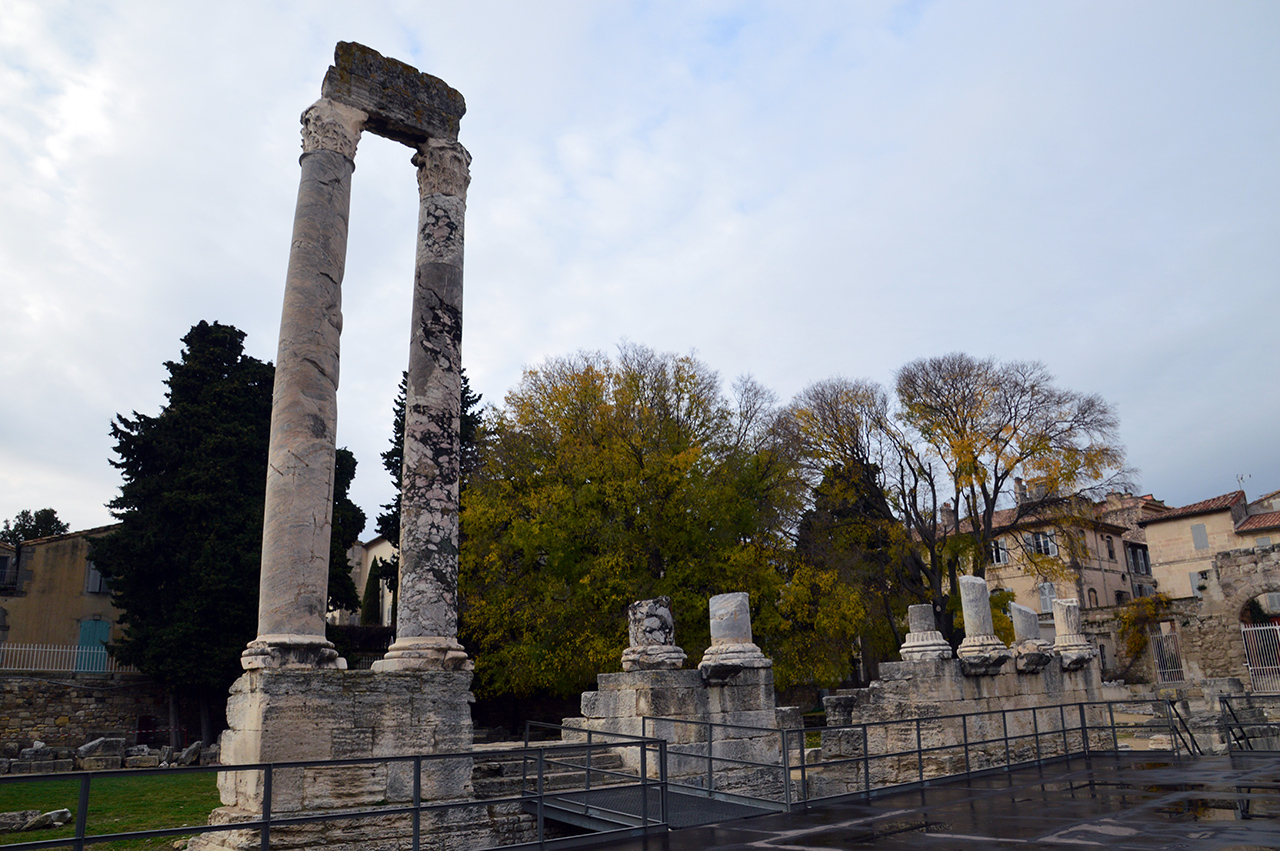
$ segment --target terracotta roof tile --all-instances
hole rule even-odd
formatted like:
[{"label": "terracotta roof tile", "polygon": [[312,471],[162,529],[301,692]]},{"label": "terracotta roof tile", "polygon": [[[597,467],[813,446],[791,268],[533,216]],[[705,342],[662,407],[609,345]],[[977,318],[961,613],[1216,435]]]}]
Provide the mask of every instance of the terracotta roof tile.
[{"label": "terracotta roof tile", "polygon": [[1236,532],[1268,529],[1280,527],[1280,511],[1276,511],[1249,516],[1244,519],[1236,528]]},{"label": "terracotta roof tile", "polygon": [[1233,492],[1181,507],[1172,509],[1141,520],[1138,525],[1143,526],[1168,520],[1229,509],[1246,498],[1243,491],[1238,490]]}]

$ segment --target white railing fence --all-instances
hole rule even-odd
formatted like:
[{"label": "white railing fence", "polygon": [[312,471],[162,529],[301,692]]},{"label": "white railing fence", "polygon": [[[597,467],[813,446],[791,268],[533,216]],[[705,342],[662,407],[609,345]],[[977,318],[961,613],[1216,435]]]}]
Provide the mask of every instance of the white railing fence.
[{"label": "white railing fence", "polygon": [[137,672],[134,668],[119,663],[109,655],[105,647],[84,647],[72,645],[46,645],[2,643],[0,647],[0,671],[80,672],[93,673]]}]

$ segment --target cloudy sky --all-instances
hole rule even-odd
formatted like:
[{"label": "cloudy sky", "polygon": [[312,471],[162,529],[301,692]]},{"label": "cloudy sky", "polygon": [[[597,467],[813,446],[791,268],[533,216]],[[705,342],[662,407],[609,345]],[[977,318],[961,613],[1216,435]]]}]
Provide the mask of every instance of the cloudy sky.
[{"label": "cloudy sky", "polygon": [[[464,360],[474,388],[496,402],[541,358],[631,341],[698,355],[726,381],[748,372],[786,400],[810,382],[837,374],[886,381],[908,360],[948,352],[1043,361],[1066,388],[1099,393],[1116,406],[1140,487],[1177,506],[1245,486],[1251,497],[1280,487],[1276,334],[1280,294],[1280,4],[1235,2],[733,2],[106,3],[0,0],[0,518],[51,505],[76,529],[110,522],[104,505],[118,490],[108,431],[113,414],[160,410],[165,369],[189,327],[203,318],[243,328],[252,355],[273,361],[298,175],[298,114],[315,99],[337,40],[356,40],[444,79],[467,98],[460,139],[474,155],[468,204]],[[354,181],[344,312],[339,438],[361,461],[353,496],[372,517],[391,492],[377,456],[389,439],[391,400],[407,354],[417,195],[408,148],[366,135]]]}]

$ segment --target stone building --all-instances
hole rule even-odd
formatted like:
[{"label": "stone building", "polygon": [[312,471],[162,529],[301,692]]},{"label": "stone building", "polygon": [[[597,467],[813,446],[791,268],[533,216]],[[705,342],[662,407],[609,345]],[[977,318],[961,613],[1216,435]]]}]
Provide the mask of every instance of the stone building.
[{"label": "stone building", "polygon": [[[119,612],[112,604],[109,589],[89,558],[90,540],[116,529],[115,525],[24,541],[12,554],[0,553],[9,559],[0,572],[0,645],[38,645],[50,648],[100,648],[107,642],[120,637]],[[105,663],[105,656],[94,655],[99,664]],[[82,653],[84,664],[91,664]]]},{"label": "stone building", "polygon": [[1217,553],[1256,547],[1264,547],[1280,541],[1280,491],[1274,491],[1250,503],[1241,489],[1233,492],[1162,512],[1140,520],[1138,525],[1145,531],[1150,552],[1152,575],[1160,591],[1173,598],[1199,597]]}]

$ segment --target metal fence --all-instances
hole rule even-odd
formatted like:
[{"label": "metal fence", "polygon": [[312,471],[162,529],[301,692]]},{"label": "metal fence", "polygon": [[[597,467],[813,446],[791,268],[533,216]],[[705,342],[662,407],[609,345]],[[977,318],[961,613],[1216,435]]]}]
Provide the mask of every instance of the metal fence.
[{"label": "metal fence", "polygon": [[47,645],[3,643],[0,647],[0,670],[15,671],[99,673],[136,673],[136,669],[119,663],[111,657],[104,646]]},{"label": "metal fence", "polygon": [[1247,625],[1241,624],[1241,628],[1246,654],[1247,665],[1254,692],[1269,693],[1280,693],[1280,624]]},{"label": "metal fence", "polygon": [[[1173,753],[1201,754],[1200,745],[1172,701],[1160,700],[1066,704],[881,721],[842,726],[783,730],[646,716],[643,732],[669,740],[667,786],[675,792],[755,802],[764,809],[795,809],[819,801],[879,794],[927,785],[951,778],[1121,750],[1120,737],[1136,732],[1167,734]],[[1135,721],[1117,718],[1118,712],[1149,703],[1149,720]],[[821,760],[808,759],[810,735],[821,739]]]},{"label": "metal fence", "polygon": [[[666,828],[666,796],[663,780],[614,770],[608,788],[615,793],[633,790],[644,804],[627,824],[611,821],[614,827],[576,836],[548,837],[545,824],[549,814],[567,792],[548,788],[547,777],[555,767],[583,770],[583,760],[589,766],[592,752],[640,749],[642,766],[646,761],[644,754],[656,753],[659,765],[664,764],[666,742],[619,734],[595,733],[592,744],[568,744],[501,751],[503,757],[524,762],[518,794],[463,800],[431,800],[430,788],[434,778],[489,754],[473,751],[425,755],[226,766],[195,766],[183,768],[139,769],[35,775],[0,775],[0,787],[17,783],[78,782],[78,803],[74,813],[74,833],[70,837],[0,845],[14,851],[72,847],[76,851],[105,842],[173,838],[234,831],[256,831],[260,849],[270,851],[272,833],[307,825],[374,819],[386,839],[398,829],[413,851],[423,848],[423,834],[435,826],[485,822],[497,808],[530,814],[536,823],[529,841],[488,846],[470,845],[477,851],[497,849],[566,848],[610,838],[629,838]],[[171,777],[192,772],[236,773],[261,799],[261,816],[236,822],[125,832],[95,832],[100,825],[91,825],[93,781],[118,777],[136,778],[159,773]],[[339,783],[342,770],[371,771],[380,767],[388,773],[402,772],[407,782],[403,800],[362,807],[355,806],[317,814],[294,806],[284,815],[273,807],[281,784],[295,786],[313,776],[304,772],[331,773]]]},{"label": "metal fence", "polygon": [[1185,678],[1181,658],[1179,636],[1175,633],[1161,634],[1157,627],[1150,635],[1150,641],[1155,667],[1157,684],[1170,684],[1183,682]]}]

